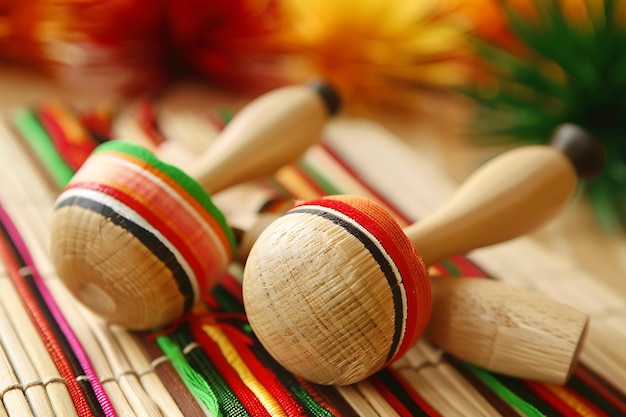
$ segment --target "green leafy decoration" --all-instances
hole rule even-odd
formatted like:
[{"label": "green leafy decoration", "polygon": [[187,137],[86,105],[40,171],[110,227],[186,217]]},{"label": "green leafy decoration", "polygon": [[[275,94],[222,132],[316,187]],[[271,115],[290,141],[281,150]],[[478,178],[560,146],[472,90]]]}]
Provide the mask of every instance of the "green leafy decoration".
[{"label": "green leafy decoration", "polygon": [[546,142],[557,125],[565,122],[576,123],[591,132],[605,147],[607,156],[606,169],[598,178],[586,184],[586,189],[601,225],[607,230],[623,232],[626,228],[626,18],[623,8],[618,12],[618,0],[604,0],[600,7],[588,7],[589,19],[583,22],[568,19],[560,0],[531,0],[537,14],[530,16],[522,13],[503,0],[501,4],[506,12],[508,27],[521,44],[520,51],[512,52],[484,39],[475,39],[476,54],[494,80],[489,83],[480,83],[467,89],[466,93],[477,101],[479,108],[471,134],[475,140],[492,143],[496,141],[514,141],[525,144]]}]

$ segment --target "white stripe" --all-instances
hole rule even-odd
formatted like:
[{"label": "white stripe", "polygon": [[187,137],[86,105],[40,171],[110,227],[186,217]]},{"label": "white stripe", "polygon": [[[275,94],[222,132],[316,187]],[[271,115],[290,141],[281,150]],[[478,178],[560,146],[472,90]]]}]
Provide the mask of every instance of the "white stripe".
[{"label": "white stripe", "polygon": [[158,176],[132,162],[122,158],[107,154],[101,154],[96,156],[110,162],[126,167],[150,181],[156,184],[165,191],[176,201],[185,208],[186,212],[190,214],[202,227],[206,234],[210,237],[214,247],[218,249],[221,260],[222,258],[224,265],[229,261],[229,257],[223,244],[216,232],[188,202],[175,190]]},{"label": "white stripe", "polygon": [[79,188],[71,188],[62,192],[57,199],[57,204],[64,200],[74,197],[78,197],[88,199],[109,207],[123,217],[128,219],[140,227],[148,231],[152,234],[173,253],[177,261],[181,266],[189,278],[192,287],[194,292],[194,303],[198,302],[200,294],[196,275],[184,257],[169,240],[150,224],[139,214],[134,210],[108,194],[94,190]]},{"label": "white stripe", "polygon": [[406,332],[408,309],[406,291],[400,271],[397,268],[395,262],[378,239],[362,225],[352,218],[343,213],[331,208],[317,205],[302,205],[295,208],[294,210],[303,209],[309,209],[317,211],[327,212],[340,219],[352,225],[366,235],[376,246],[381,252],[391,267],[400,291],[403,310],[403,320],[402,333],[397,347],[394,356],[402,345]]}]

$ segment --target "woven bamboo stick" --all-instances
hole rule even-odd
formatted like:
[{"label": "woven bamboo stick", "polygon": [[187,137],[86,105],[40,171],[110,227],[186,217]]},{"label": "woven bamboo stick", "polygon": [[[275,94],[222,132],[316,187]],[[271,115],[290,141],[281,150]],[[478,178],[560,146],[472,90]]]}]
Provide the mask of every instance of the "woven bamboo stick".
[{"label": "woven bamboo stick", "polygon": [[150,395],[145,390],[141,384],[136,371],[132,369],[124,353],[117,344],[115,339],[109,331],[106,325],[102,320],[98,320],[83,307],[83,313],[89,318],[91,314],[92,330],[102,348],[107,354],[107,361],[111,367],[114,377],[136,415],[153,415],[157,416],[162,414],[157,404]]},{"label": "woven bamboo stick", "polygon": [[124,352],[134,372],[139,379],[146,392],[150,397],[158,406],[164,416],[181,417],[184,415],[174,400],[171,393],[167,390],[165,386],[150,363],[137,345],[131,335],[125,330],[118,326],[110,326],[109,331]]},{"label": "woven bamboo stick", "polygon": [[[452,405],[457,411],[470,415],[498,416],[498,412],[481,396],[479,392],[460,375],[443,357],[441,349],[433,347],[429,342],[423,340],[418,343],[396,362],[390,368],[399,375],[404,375],[401,371],[411,370],[421,376],[426,381],[434,387],[447,386],[449,390],[455,392],[450,397],[455,399]],[[442,401],[429,402],[442,414],[448,406],[438,406]],[[422,392],[419,386],[413,386],[411,379],[404,378],[417,392]]]},{"label": "woven bamboo stick", "polygon": [[34,415],[25,396],[22,386],[8,357],[4,346],[0,343],[0,397],[7,410],[10,415],[22,416],[26,417]]},{"label": "woven bamboo stick", "polygon": [[382,417],[369,402],[362,395],[357,388],[353,385],[347,385],[345,386],[338,386],[337,389],[340,393],[358,414],[359,416],[364,417]]},{"label": "woven bamboo stick", "polygon": [[54,412],[46,391],[45,386],[46,378],[42,378],[36,370],[30,360],[23,345],[11,323],[4,308],[0,304],[0,343],[4,346],[5,352],[20,383],[21,390],[23,390],[35,416],[45,416],[52,415]]},{"label": "woven bamboo stick", "polygon": [[384,397],[382,393],[373,386],[369,381],[366,380],[354,385],[354,386],[364,398],[380,416],[400,416]]},{"label": "woven bamboo stick", "polygon": [[[91,313],[80,306],[56,277],[54,272],[51,268],[46,275],[48,280],[48,285],[72,326],[92,361],[107,393],[112,400],[117,410],[128,412],[133,408],[138,416],[144,414],[156,415],[159,411],[150,410],[149,404],[153,404],[152,398],[159,398],[163,404],[167,404],[167,396],[158,397],[145,393],[142,387],[132,381],[137,372],[127,364],[119,364],[123,353],[117,345],[107,341],[112,339],[112,335],[102,336],[102,330],[96,326],[101,326],[101,321]],[[45,243],[41,241],[47,234],[49,217],[37,210],[32,210],[28,223],[22,226],[26,237],[31,236],[32,240],[29,240],[29,248],[33,249],[40,248],[34,251],[42,257],[38,259],[38,264],[50,263],[45,255]],[[28,233],[28,225],[34,226],[39,231],[38,235]],[[135,399],[134,407],[129,403],[129,399]],[[165,408],[171,410],[172,402]],[[49,206],[41,208],[48,212]],[[119,369],[114,368],[115,363],[119,365]],[[119,359],[114,362],[111,357]],[[176,415],[172,413],[167,415]]]},{"label": "woven bamboo stick", "polygon": [[0,279],[0,299],[2,304],[5,308],[8,316],[14,327],[19,329],[19,336],[22,340],[22,344],[27,355],[43,381],[49,401],[57,415],[70,416],[76,415],[76,411],[67,388],[56,367],[49,355],[25,309],[20,300],[19,294],[16,291],[11,282],[5,279]]}]

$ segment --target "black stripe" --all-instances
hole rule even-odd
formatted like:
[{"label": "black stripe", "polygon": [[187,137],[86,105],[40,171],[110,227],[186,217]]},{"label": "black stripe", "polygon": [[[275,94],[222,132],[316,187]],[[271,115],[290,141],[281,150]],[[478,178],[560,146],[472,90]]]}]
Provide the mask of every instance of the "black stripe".
[{"label": "black stripe", "polygon": [[190,311],[194,304],[194,291],[189,277],[177,260],[176,257],[154,234],[138,225],[106,205],[96,201],[80,196],[72,196],[59,201],[55,205],[55,210],[70,206],[79,207],[102,215],[113,223],[129,232],[145,246],[169,269],[177,284],[179,291],[184,296],[184,313]]},{"label": "black stripe", "polygon": [[[30,270],[35,265],[27,265],[24,258],[11,238],[11,236],[4,223],[0,220],[0,234],[9,247],[14,258],[21,268],[27,267],[26,271],[20,270],[20,275],[26,284],[31,296],[38,308],[40,313],[44,318],[52,334],[62,351],[62,353],[70,366],[77,383],[93,415],[97,417],[105,417],[105,413],[96,395],[92,385],[75,353],[40,291],[38,286]],[[46,346],[48,350],[51,348]]]},{"label": "black stripe", "polygon": [[370,253],[379,266],[385,277],[389,285],[392,295],[395,313],[394,322],[394,336],[385,362],[389,362],[393,357],[398,348],[403,331],[404,315],[400,286],[398,284],[392,267],[383,253],[369,237],[358,228],[333,214],[329,212],[317,209],[303,207],[289,210],[286,214],[303,213],[316,215],[326,219],[343,228],[349,233],[358,239]]},{"label": "black stripe", "polygon": [[411,396],[396,378],[394,373],[392,373],[389,369],[385,368],[372,377],[374,378],[378,377],[389,390],[403,405],[411,414],[414,417],[428,417],[429,415]]}]

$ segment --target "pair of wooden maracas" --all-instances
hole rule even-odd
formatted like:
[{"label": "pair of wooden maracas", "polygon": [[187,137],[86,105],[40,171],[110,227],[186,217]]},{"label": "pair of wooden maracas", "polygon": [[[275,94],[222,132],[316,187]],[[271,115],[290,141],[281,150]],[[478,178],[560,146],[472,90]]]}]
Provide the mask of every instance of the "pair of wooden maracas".
[{"label": "pair of wooden maracas", "polygon": [[333,196],[300,203],[264,229],[252,247],[244,269],[243,293],[247,316],[253,331],[271,355],[288,370],[311,381],[323,384],[350,384],[364,379],[400,357],[426,332],[428,339],[459,358],[494,371],[514,376],[561,384],[567,381],[579,356],[587,332],[588,316],[577,310],[528,291],[513,289],[492,281],[451,278],[429,278],[425,267],[452,255],[513,238],[529,232],[551,219],[568,204],[576,190],[579,177],[587,176],[602,166],[603,152],[596,142],[576,126],[563,125],[555,133],[552,146],[531,146],[512,150],[494,159],[473,174],[443,207],[428,217],[402,229],[385,210],[370,200],[356,196]]},{"label": "pair of wooden maracas", "polygon": [[310,145],[318,140],[328,118],[339,110],[340,98],[330,86],[321,82],[303,86],[284,87],[265,94],[244,107],[186,173],[157,159],[153,154],[138,145],[122,141],[112,141],[98,147],[81,167],[57,199],[51,221],[51,256],[59,277],[78,300],[108,321],[132,329],[153,329],[170,323],[190,310],[199,297],[217,282],[232,258],[235,247],[235,238],[223,215],[211,200],[210,195],[236,184],[271,174],[280,167],[296,160]]},{"label": "pair of wooden maracas", "polygon": [[[60,277],[81,301],[109,321],[134,329],[152,328],[166,324],[188,311],[199,295],[215,283],[231,256],[233,245],[232,232],[204,190],[214,192],[255,176],[264,175],[293,160],[317,138],[326,118],[336,106],[337,100],[331,89],[323,86],[316,89],[293,87],[270,93],[241,111],[191,172],[191,178],[178,169],[162,163],[144,149],[121,142],[114,142],[99,148],[76,175],[57,201],[52,223],[52,257]],[[355,364],[354,355],[372,364],[360,374],[346,376],[334,359],[314,375],[309,372],[330,357],[319,347],[285,355],[268,346],[277,359],[294,372],[317,382],[346,383],[362,378],[407,349],[422,333],[430,315],[430,290],[422,264],[401,230],[390,221],[387,214],[358,198],[352,198],[344,219],[356,219],[356,226],[368,218],[359,214],[362,209],[376,213],[368,222],[381,224],[379,236],[390,236],[381,243],[382,254],[394,247],[385,276],[392,287],[392,308],[358,310],[368,323],[359,326],[354,341],[369,344],[371,337],[364,327],[385,328],[381,323],[393,318],[394,328],[384,361],[363,352],[359,353],[331,332],[326,334],[327,343],[336,343],[341,361]],[[297,299],[255,297],[252,287],[271,295],[281,278],[273,268],[267,269],[257,255],[246,267],[246,306],[259,337],[268,345],[265,327],[259,323],[273,320],[273,314],[300,309]],[[371,298],[377,306],[388,302],[387,289],[358,270],[352,272],[352,287],[346,288],[348,269],[343,263],[348,258],[354,263],[358,255],[340,254],[335,264],[329,263],[326,252],[316,260],[330,268],[325,286],[317,290],[355,298]],[[449,230],[448,224],[432,220],[419,225],[428,240],[418,243],[428,263],[442,254],[435,249],[443,246],[443,252],[463,252],[475,246],[494,242],[472,239],[451,248],[442,233]],[[308,249],[302,247],[306,239],[296,242],[282,239],[275,261],[297,278],[309,278],[307,269],[294,273],[300,266],[289,257],[292,252],[302,262],[313,265],[318,242]],[[555,190],[565,190],[556,202],[543,204],[551,210],[541,215],[532,214],[530,224],[519,218],[504,239],[522,233],[549,217],[568,200],[576,181],[557,177]],[[317,322],[302,321],[312,333],[305,333],[286,349],[297,349],[327,322],[334,326],[335,318],[345,314],[345,303],[333,298],[319,304],[326,317],[316,310]],[[542,161],[543,167],[553,163],[557,172],[572,173],[571,168],[563,168],[562,153],[542,148],[537,153],[553,155]],[[306,365],[312,355],[318,357],[307,370],[291,364],[293,356]],[[444,347],[462,339],[461,332],[449,332]],[[583,324],[578,320],[570,327],[586,328],[586,316]],[[509,182],[504,189],[525,192]],[[315,236],[316,229],[301,231],[305,236]],[[497,196],[508,202],[507,193],[497,192]],[[294,339],[294,333],[283,326],[286,335]],[[242,173],[240,168],[251,164],[252,169]],[[452,290],[448,290],[444,299],[451,300]],[[405,259],[400,273],[398,259]],[[544,171],[522,170],[513,174]],[[348,248],[337,244],[335,249],[343,251]],[[347,328],[337,325],[338,332],[344,332]],[[570,349],[563,356],[575,356]],[[496,341],[488,341],[485,345],[494,346]],[[271,282],[265,282],[269,270]],[[443,325],[438,334],[446,334]],[[531,164],[539,162],[532,155]],[[264,310],[268,302],[273,308]]]}]

